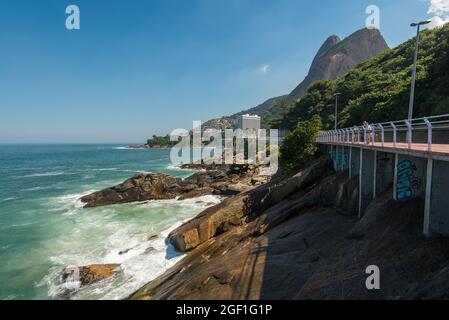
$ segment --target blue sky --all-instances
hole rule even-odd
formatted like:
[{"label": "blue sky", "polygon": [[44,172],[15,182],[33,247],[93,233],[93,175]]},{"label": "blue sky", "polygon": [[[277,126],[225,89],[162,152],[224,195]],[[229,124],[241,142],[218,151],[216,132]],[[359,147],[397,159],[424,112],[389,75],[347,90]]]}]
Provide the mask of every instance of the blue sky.
[{"label": "blue sky", "polygon": [[[395,46],[413,36],[415,31],[408,24],[413,20],[428,18],[429,0],[254,0],[98,0],[46,1],[0,0],[0,142],[141,142],[153,133],[164,134],[176,128],[190,128],[193,120],[204,120],[230,114],[256,105],[271,97],[288,93],[304,78],[314,54],[325,39],[333,33],[342,38],[363,27],[366,19],[365,8],[372,4],[379,6],[381,11],[381,31],[390,46]],[[65,7],[71,4],[79,5],[81,13],[81,30],[69,31],[65,28]]]}]

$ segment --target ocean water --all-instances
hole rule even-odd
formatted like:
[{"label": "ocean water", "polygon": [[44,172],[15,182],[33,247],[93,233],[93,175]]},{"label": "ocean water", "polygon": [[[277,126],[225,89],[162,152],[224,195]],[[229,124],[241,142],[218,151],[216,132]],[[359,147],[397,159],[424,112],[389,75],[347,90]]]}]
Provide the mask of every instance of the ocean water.
[{"label": "ocean water", "polygon": [[[166,243],[166,237],[172,229],[199,213],[207,207],[220,201],[218,197],[208,196],[183,201],[171,200],[145,202],[84,209],[79,200],[80,196],[118,183],[138,172],[164,172],[179,177],[187,177],[195,171],[181,169],[171,166],[169,160],[169,149],[128,149],[123,145],[0,145],[0,299],[123,299],[147,282],[153,279],[179,260],[182,256]],[[65,267],[88,265],[95,263],[121,263],[120,273],[114,277],[81,289],[77,282],[61,282],[61,274]]]}]

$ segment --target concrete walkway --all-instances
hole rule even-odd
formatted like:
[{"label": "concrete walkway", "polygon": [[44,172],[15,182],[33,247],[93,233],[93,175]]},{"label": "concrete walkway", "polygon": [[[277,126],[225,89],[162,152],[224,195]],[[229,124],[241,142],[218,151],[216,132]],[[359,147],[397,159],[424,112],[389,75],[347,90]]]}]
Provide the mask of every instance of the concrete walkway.
[{"label": "concrete walkway", "polygon": [[440,157],[449,158],[449,144],[432,144],[432,149],[430,152],[428,149],[428,144],[422,143],[412,143],[410,149],[407,143],[396,143],[396,147],[392,142],[386,142],[383,144],[380,142],[370,143],[370,144],[362,142],[317,142],[320,144],[349,146],[360,147],[364,149],[371,149],[380,151],[391,152],[396,152],[408,154],[414,154],[418,156],[425,157]]}]

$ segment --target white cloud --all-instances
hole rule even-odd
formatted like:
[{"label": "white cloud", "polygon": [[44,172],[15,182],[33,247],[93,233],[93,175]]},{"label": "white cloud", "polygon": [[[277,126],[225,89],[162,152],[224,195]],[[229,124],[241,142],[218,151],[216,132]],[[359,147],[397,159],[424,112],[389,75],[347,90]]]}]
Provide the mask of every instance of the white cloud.
[{"label": "white cloud", "polygon": [[449,17],[445,17],[443,18],[439,16],[435,16],[431,18],[431,22],[428,26],[428,28],[432,29],[436,27],[441,27],[445,24],[449,22]]},{"label": "white cloud", "polygon": [[270,66],[266,64],[262,64],[264,65],[259,66],[257,70],[256,71],[257,74],[261,76],[266,75],[270,67]]},{"label": "white cloud", "polygon": [[434,15],[431,19],[432,22],[427,26],[430,28],[440,27],[449,22],[449,0],[429,0],[430,3],[428,11],[428,14]]},{"label": "white cloud", "polygon": [[447,15],[449,11],[449,0],[430,0],[430,6],[428,12],[430,14],[434,14],[438,16]]}]

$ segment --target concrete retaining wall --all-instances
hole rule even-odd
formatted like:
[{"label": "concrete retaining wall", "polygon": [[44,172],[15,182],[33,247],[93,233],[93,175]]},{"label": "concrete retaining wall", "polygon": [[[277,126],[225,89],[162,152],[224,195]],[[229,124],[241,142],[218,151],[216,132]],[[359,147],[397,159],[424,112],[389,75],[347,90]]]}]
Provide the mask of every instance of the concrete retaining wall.
[{"label": "concrete retaining wall", "polygon": [[393,185],[394,175],[394,171],[395,155],[391,153],[381,152],[377,152],[376,184],[375,195],[381,194],[383,192]]},{"label": "concrete retaining wall", "polygon": [[449,196],[448,189],[449,167],[449,162],[433,160],[432,162],[429,167],[430,172],[429,181],[431,178],[431,185],[428,190],[426,200],[426,209],[424,221],[424,233],[428,235],[449,235]]},{"label": "concrete retaining wall", "polygon": [[401,201],[408,200],[416,197],[420,197],[424,198],[425,190],[425,186],[427,163],[427,159],[403,155],[398,155],[396,167],[394,195],[396,200]]}]

